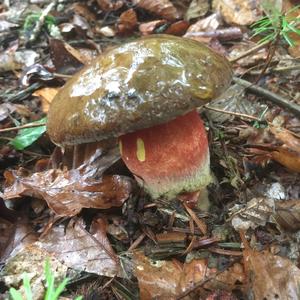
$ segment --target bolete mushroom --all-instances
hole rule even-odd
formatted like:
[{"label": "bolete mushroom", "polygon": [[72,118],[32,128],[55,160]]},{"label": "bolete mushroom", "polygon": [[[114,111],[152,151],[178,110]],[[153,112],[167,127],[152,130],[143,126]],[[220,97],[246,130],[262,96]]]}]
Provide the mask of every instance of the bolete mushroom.
[{"label": "bolete mushroom", "polygon": [[183,192],[194,192],[206,186],[210,180],[209,153],[207,138],[203,123],[195,109],[220,95],[231,83],[232,71],[227,60],[204,45],[194,40],[166,35],[153,35],[120,45],[104,53],[74,76],[58,93],[51,105],[48,116],[47,131],[53,142],[61,146],[93,142],[118,136],[122,158],[137,180],[150,194],[153,198],[164,197],[171,198]]}]

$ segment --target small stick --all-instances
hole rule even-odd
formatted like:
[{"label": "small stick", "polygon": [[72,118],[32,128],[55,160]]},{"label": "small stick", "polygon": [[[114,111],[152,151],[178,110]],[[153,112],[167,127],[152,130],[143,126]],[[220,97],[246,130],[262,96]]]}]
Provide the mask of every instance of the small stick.
[{"label": "small stick", "polygon": [[31,128],[35,127],[46,126],[46,123],[36,123],[32,124],[27,124],[14,127],[4,128],[5,129],[0,129],[0,133],[6,132],[15,131],[22,129]]},{"label": "small stick", "polygon": [[263,121],[262,120],[256,117],[249,115],[241,113],[233,112],[220,109],[215,108],[207,105],[202,106],[206,109],[221,113],[223,113],[233,115],[238,117],[242,117],[247,118],[251,120],[259,121]]},{"label": "small stick", "polygon": [[245,80],[237,77],[233,77],[233,81],[238,84],[243,86],[248,90],[253,93],[267,98],[269,100],[281,107],[289,110],[299,117],[300,117],[300,106],[294,103],[293,103],[286,99],[270,91],[260,87]]},{"label": "small stick", "polygon": [[40,32],[42,27],[44,24],[46,16],[47,16],[52,9],[56,6],[57,2],[57,0],[56,0],[52,2],[51,2],[42,12],[30,36],[29,41],[29,42],[33,42],[36,39]]},{"label": "small stick", "polygon": [[266,41],[262,43],[257,45],[242,53],[236,57],[230,59],[228,60],[232,63],[237,61],[263,48],[270,42],[268,41]]}]

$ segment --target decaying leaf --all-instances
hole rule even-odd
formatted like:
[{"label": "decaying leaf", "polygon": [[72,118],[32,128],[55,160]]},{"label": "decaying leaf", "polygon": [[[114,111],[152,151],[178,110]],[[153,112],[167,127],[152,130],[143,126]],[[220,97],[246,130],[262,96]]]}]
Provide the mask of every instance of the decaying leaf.
[{"label": "decaying leaf", "polygon": [[219,13],[215,13],[205,18],[201,19],[195,23],[190,26],[187,31],[187,35],[189,33],[200,32],[209,31],[213,31],[219,28],[222,22],[221,17]]},{"label": "decaying leaf", "polygon": [[34,64],[37,59],[38,59],[39,55],[39,54],[32,50],[26,50],[14,51],[16,50],[8,51],[8,50],[3,53],[0,54],[0,72],[4,72],[18,70],[23,68],[24,67],[28,67]]},{"label": "decaying leaf", "polygon": [[40,248],[36,245],[29,245],[23,249],[19,252],[7,262],[3,271],[3,279],[5,283],[8,287],[14,287],[18,290],[20,287],[20,291],[24,296],[24,290],[22,286],[23,273],[27,273],[30,280],[31,289],[32,289],[33,300],[42,300],[45,290],[45,277],[43,273],[44,268],[46,260],[49,259],[52,271],[56,280],[59,281],[66,277],[67,271],[67,267],[61,263],[50,253]]},{"label": "decaying leaf", "polygon": [[265,155],[265,157],[275,160],[289,169],[296,172],[300,172],[300,138],[288,130],[283,128],[271,125],[267,128],[263,129],[259,129],[253,132],[248,139],[248,143],[247,147],[249,147],[251,152],[252,153],[261,155]]},{"label": "decaying leaf", "polygon": [[260,252],[249,249],[244,250],[244,261],[246,274],[248,274],[249,285],[248,294],[249,298],[258,299],[300,299],[300,292],[299,288],[300,284],[300,270],[288,259],[274,255],[266,251]]},{"label": "decaying leaf", "polygon": [[119,9],[124,5],[124,1],[120,0],[115,0],[117,1],[111,0],[97,0],[97,2],[101,9],[105,11],[114,11]]},{"label": "decaying leaf", "polygon": [[76,222],[71,222],[67,227],[61,226],[52,227],[50,231],[37,243],[39,247],[51,253],[60,261],[64,261],[65,265],[76,270],[89,272],[104,276],[114,277],[118,272],[120,276],[118,259],[111,246],[106,234],[106,225],[103,219],[97,218],[92,224],[89,232],[85,229],[85,225],[81,219]]},{"label": "decaying leaf", "polygon": [[63,74],[72,74],[79,70],[84,64],[88,63],[88,59],[83,56],[80,52],[68,44],[58,39],[50,39],[49,42],[51,58],[56,69],[56,72]]},{"label": "decaying leaf", "polygon": [[208,0],[192,0],[187,10],[185,15],[185,19],[189,21],[189,20],[204,16],[208,11],[209,9],[209,5]]},{"label": "decaying leaf", "polygon": [[112,207],[121,206],[128,197],[131,190],[131,181],[125,177],[117,175],[109,176],[104,176],[99,179],[95,179],[91,177],[87,176],[78,169],[68,170],[53,169],[43,172],[38,172],[28,176],[21,171],[6,171],[5,176],[10,185],[4,190],[3,199],[12,199],[24,196],[31,196],[44,199],[48,205],[57,215],[66,216],[72,216],[78,214],[82,208],[91,208],[106,209]]},{"label": "decaying leaf", "polygon": [[240,284],[245,281],[245,277],[243,267],[237,263],[224,272],[220,272],[213,268],[209,268],[205,259],[195,259],[183,265],[178,260],[167,261],[161,260],[157,261],[149,259],[142,253],[138,251],[134,253],[135,273],[138,280],[141,293],[141,299],[176,299],[188,290],[195,287],[198,284],[204,281],[202,286],[194,289],[193,294],[201,292],[202,288],[209,290],[225,289],[230,291],[236,288],[236,284]]},{"label": "decaying leaf", "polygon": [[164,20],[154,20],[156,21],[152,21],[140,24],[139,26],[139,30],[142,34],[143,35],[148,35],[153,33],[155,29],[162,25],[166,24],[167,22]]},{"label": "decaying leaf", "polygon": [[236,205],[232,208],[230,213],[231,217],[232,226],[237,230],[241,229],[246,230],[250,227],[254,229],[259,226],[264,226],[268,222],[270,218],[273,214],[275,210],[275,206],[274,199],[270,198],[253,198],[247,203],[246,207],[241,207],[240,205]]},{"label": "decaying leaf", "polygon": [[124,34],[131,33],[131,31],[133,31],[137,25],[137,21],[138,22],[136,13],[133,9],[129,9],[121,14],[119,20],[119,22],[117,26],[118,27],[118,31],[120,34]]},{"label": "decaying leaf", "polygon": [[296,231],[300,229],[300,200],[289,200],[285,201],[277,201],[276,204],[276,211],[275,216],[274,216],[278,224],[285,229],[291,231]]},{"label": "decaying leaf", "polygon": [[171,21],[180,18],[180,14],[170,0],[133,0],[132,2],[139,7],[144,9],[149,12],[166,19]]},{"label": "decaying leaf", "polygon": [[134,253],[134,260],[135,266],[134,271],[135,275],[138,279],[140,292],[140,298],[144,300],[157,299],[174,299],[177,294],[177,289],[179,285],[181,273],[182,273],[182,264],[179,262],[174,260],[172,261],[153,261],[148,258],[141,252],[138,251]]},{"label": "decaying leaf", "polygon": [[258,20],[259,16],[257,5],[257,1],[247,0],[213,0],[213,6],[216,10],[220,12],[226,22],[230,24],[237,25],[249,25],[253,23]]}]

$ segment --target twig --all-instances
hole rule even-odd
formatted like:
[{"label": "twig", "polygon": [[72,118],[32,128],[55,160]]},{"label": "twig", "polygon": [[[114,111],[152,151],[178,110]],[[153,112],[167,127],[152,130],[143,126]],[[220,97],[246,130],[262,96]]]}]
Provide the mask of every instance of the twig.
[{"label": "twig", "polygon": [[234,76],[233,81],[238,84],[245,87],[246,89],[255,94],[265,97],[269,100],[281,107],[289,110],[299,117],[300,117],[300,106],[294,103],[293,103],[286,99],[270,91],[260,87],[245,80],[235,77]]},{"label": "twig", "polygon": [[46,17],[52,9],[56,6],[57,2],[57,0],[51,2],[42,12],[29,38],[29,42],[33,42],[36,39],[40,32],[44,23]]},{"label": "twig", "polygon": [[27,124],[14,127],[7,128],[1,129],[0,128],[0,133],[6,132],[15,131],[22,129],[37,127],[44,126],[47,124],[45,123],[35,123],[31,124]]},{"label": "twig", "polygon": [[233,112],[220,109],[214,108],[210,106],[206,105],[202,106],[206,109],[221,113],[223,113],[233,115],[238,117],[242,117],[247,118],[251,120],[259,121],[263,121],[262,120],[256,117],[249,115],[241,113]]},{"label": "twig", "polygon": [[237,61],[257,51],[265,47],[269,42],[270,41],[266,41],[262,43],[257,45],[250,49],[231,59],[228,60],[232,63]]},{"label": "twig", "polygon": [[205,31],[193,32],[189,32],[185,34],[185,37],[200,37],[217,38],[224,41],[225,40],[241,39],[243,36],[243,34],[240,28],[238,27],[230,27],[232,28],[218,29],[213,31],[203,32]]}]

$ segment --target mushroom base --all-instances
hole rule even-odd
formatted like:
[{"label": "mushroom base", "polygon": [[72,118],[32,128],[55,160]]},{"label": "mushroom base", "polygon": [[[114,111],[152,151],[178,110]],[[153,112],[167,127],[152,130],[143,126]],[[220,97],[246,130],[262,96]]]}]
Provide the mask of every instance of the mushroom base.
[{"label": "mushroom base", "polygon": [[204,126],[201,119],[196,111],[192,111],[169,122],[124,135],[119,138],[119,142],[121,154],[124,161],[127,166],[134,175],[138,183],[145,188],[154,199],[162,197],[169,199],[175,198],[180,193],[200,190],[207,186],[211,181],[208,142]]}]

